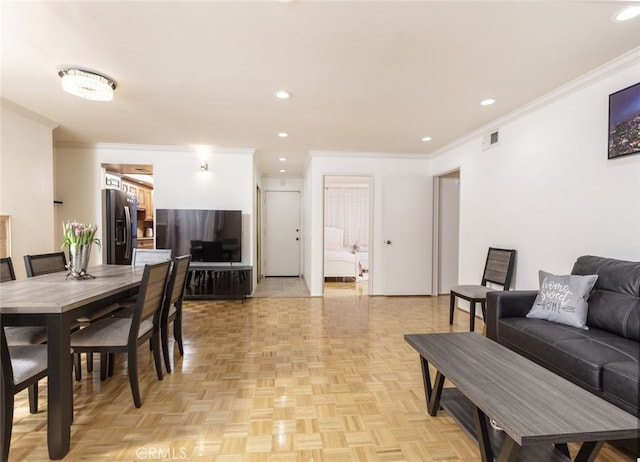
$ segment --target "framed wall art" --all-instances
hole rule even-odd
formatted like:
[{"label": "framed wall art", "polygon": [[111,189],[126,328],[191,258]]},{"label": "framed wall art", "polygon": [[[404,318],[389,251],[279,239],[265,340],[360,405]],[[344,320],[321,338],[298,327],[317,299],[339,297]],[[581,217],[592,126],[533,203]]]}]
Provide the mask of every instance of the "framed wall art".
[{"label": "framed wall art", "polygon": [[631,86],[609,95],[608,154],[609,159],[640,153],[640,83]]}]

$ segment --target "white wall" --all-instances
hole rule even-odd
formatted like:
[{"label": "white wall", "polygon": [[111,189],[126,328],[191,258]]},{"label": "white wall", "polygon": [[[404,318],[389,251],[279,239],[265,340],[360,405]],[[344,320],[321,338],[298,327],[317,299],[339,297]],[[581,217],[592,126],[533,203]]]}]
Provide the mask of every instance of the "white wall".
[{"label": "white wall", "polygon": [[[251,265],[254,260],[253,219],[254,213],[255,191],[253,163],[253,150],[239,149],[223,149],[204,155],[188,149],[158,146],[101,145],[96,148],[56,148],[56,181],[60,188],[70,194],[79,171],[85,172],[80,180],[89,197],[83,202],[67,200],[61,208],[63,219],[75,219],[102,223],[101,189],[103,189],[101,164],[110,163],[133,164],[153,164],[154,190],[154,208],[220,209],[243,210],[242,264]],[[200,171],[200,163],[204,156],[209,165],[209,171]],[[97,263],[101,257],[92,252],[92,262]],[[82,170],[69,168],[73,165],[81,166]]]},{"label": "white wall", "polygon": [[27,277],[22,257],[27,254],[49,253],[60,250],[61,241],[54,240],[54,192],[52,142],[52,132],[55,124],[8,101],[0,100],[0,214],[11,215],[11,255],[17,278]]},{"label": "white wall", "polygon": [[574,262],[578,256],[588,254],[640,261],[640,155],[607,160],[608,95],[640,81],[640,51],[636,50],[564,87],[521,110],[487,127],[499,126],[499,144],[485,151],[481,150],[481,133],[477,133],[442,151],[432,162],[434,175],[461,168],[459,283],[476,283],[480,281],[488,246],[495,246],[518,249],[515,289],[538,288],[538,269],[565,274],[571,271]]},{"label": "white wall", "polygon": [[[372,193],[372,226],[370,230],[372,244],[369,250],[370,279],[369,284],[370,295],[379,295],[383,293],[385,272],[381,257],[383,244],[382,235],[382,217],[383,179],[388,176],[411,175],[425,175],[425,181],[431,181],[429,161],[419,156],[396,154],[332,152],[311,152],[305,179],[305,185],[308,202],[305,202],[304,218],[305,226],[305,276],[312,296],[323,295],[323,230],[324,176],[335,175],[371,176]],[[425,206],[431,209],[432,197],[424,198]],[[431,246],[431,235],[425,237]],[[432,281],[426,281],[427,285]]]}]

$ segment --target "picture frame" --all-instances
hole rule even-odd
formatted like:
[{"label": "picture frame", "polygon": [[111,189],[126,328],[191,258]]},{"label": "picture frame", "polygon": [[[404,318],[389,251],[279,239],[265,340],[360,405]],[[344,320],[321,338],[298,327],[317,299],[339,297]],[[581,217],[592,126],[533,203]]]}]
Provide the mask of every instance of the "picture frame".
[{"label": "picture frame", "polygon": [[11,257],[11,215],[0,215],[0,258]]},{"label": "picture frame", "polygon": [[640,82],[609,95],[608,141],[608,159],[612,159],[640,153]]}]

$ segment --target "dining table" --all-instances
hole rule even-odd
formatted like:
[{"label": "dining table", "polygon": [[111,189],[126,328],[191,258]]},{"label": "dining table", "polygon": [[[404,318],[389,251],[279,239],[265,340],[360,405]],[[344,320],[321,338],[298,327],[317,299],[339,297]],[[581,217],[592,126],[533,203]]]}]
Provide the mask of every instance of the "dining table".
[{"label": "dining table", "polygon": [[73,387],[70,339],[72,327],[77,319],[136,294],[141,284],[144,266],[120,265],[108,265],[91,266],[86,272],[91,276],[81,279],[76,279],[65,271],[47,274],[35,277],[5,282],[0,285],[0,325],[47,326],[48,369],[47,390],[47,439],[49,458],[55,460],[63,459],[70,449],[70,429],[73,419],[72,399]]}]

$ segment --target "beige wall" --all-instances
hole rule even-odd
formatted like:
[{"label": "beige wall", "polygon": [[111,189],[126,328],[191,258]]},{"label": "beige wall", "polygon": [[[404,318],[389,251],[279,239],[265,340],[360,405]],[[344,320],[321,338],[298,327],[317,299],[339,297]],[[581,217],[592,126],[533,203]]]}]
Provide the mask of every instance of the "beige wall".
[{"label": "beige wall", "polygon": [[54,183],[52,145],[52,131],[55,125],[51,122],[16,105],[5,100],[0,100],[0,213],[11,215],[11,255],[18,279],[26,277],[23,259],[23,255],[57,251],[61,244],[54,239]]}]

